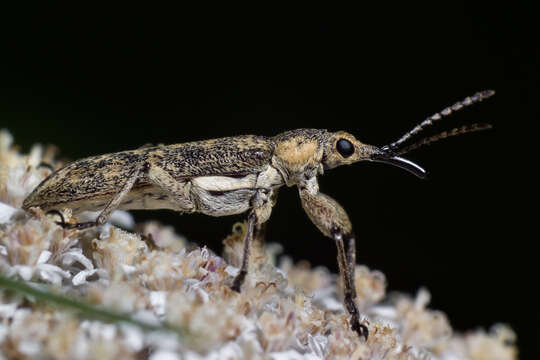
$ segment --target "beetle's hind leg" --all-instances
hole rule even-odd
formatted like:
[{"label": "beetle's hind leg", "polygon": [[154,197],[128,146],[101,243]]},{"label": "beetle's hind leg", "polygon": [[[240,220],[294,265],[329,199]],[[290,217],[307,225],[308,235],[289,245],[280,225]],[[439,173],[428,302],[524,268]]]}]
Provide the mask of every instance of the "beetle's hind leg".
[{"label": "beetle's hind leg", "polygon": [[152,164],[148,169],[145,170],[148,181],[163,191],[169,196],[171,202],[173,202],[176,206],[178,211],[187,212],[191,212],[195,211],[195,205],[191,198],[190,190],[191,186],[191,182],[181,182],[176,180],[171,174],[161,167]]},{"label": "beetle's hind leg", "polygon": [[77,223],[71,224],[65,222],[62,215],[62,222],[58,224],[67,229],[76,229],[80,230],[102,225],[106,223],[111,214],[121,203],[124,197],[129,193],[140,174],[144,166],[139,166],[135,168],[127,178],[120,191],[113,195],[112,197],[98,216],[95,221]]}]

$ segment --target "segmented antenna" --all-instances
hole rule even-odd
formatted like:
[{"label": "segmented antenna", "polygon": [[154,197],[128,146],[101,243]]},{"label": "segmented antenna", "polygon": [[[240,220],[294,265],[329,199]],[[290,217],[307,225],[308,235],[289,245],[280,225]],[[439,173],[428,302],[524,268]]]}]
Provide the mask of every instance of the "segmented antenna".
[{"label": "segmented antenna", "polygon": [[[495,90],[488,90],[484,91],[478,92],[472,96],[468,97],[463,100],[458,102],[427,118],[404,135],[398,140],[390,144],[383,147],[382,150],[387,151],[395,150],[402,144],[413,136],[417,134],[427,127],[432,125],[435,122],[440,120],[465,107],[466,107],[490,97],[495,94]],[[453,136],[452,134],[447,136]]]},{"label": "segmented antenna", "polygon": [[492,128],[491,124],[475,123],[476,124],[465,125],[461,127],[450,130],[445,131],[436,135],[425,138],[398,151],[395,155],[401,155],[407,153],[416,149],[423,146],[427,145],[445,138],[473,132],[486,130]]}]

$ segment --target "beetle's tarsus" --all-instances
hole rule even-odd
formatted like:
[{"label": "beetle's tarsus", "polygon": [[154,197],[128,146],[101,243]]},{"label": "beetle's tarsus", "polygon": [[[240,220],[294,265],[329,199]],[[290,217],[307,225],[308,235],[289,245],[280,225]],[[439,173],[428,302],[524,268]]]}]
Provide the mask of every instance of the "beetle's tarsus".
[{"label": "beetle's tarsus", "polygon": [[61,224],[57,223],[65,229],[73,229],[82,230],[86,229],[100,225],[95,221],[91,221],[93,222],[72,223],[74,224],[67,223]]},{"label": "beetle's tarsus", "polygon": [[358,319],[354,322],[351,321],[351,328],[356,332],[357,332],[360,337],[364,337],[365,341],[367,341],[369,336],[369,331],[367,327],[359,322]]},{"label": "beetle's tarsus", "polygon": [[36,168],[40,168],[43,167],[48,169],[52,172],[54,172],[54,167],[50,164],[46,162],[43,161],[39,163],[36,167]]},{"label": "beetle's tarsus", "polygon": [[[355,274],[355,263],[351,262],[355,259],[355,249],[351,248],[355,245],[354,236],[350,235],[343,236],[340,230],[335,231],[334,228],[332,232],[338,251],[338,262],[344,286],[345,305],[348,312],[351,316],[350,324],[352,330],[356,332],[367,340],[369,331],[365,325],[360,324],[359,317],[359,312],[356,303],[357,294],[354,282]],[[345,252],[343,238],[348,238],[348,244],[349,248],[347,252]]]},{"label": "beetle's tarsus", "polygon": [[347,306],[348,310],[350,308],[350,314],[352,310],[353,317],[351,320],[351,328],[367,341],[369,334],[368,327],[360,323],[358,311],[355,302],[357,297],[356,290],[354,282],[355,277],[356,257],[356,248],[355,237],[352,232],[344,236],[347,241],[347,263],[348,269],[350,273],[350,281],[351,295],[349,300],[353,303]]},{"label": "beetle's tarsus", "polygon": [[67,223],[64,216],[61,211],[54,209],[53,209],[46,212],[46,215],[53,214],[57,215],[60,217],[61,221],[56,221],[55,223],[65,229],[76,229],[81,230],[100,225],[97,221],[88,222],[76,223]]}]

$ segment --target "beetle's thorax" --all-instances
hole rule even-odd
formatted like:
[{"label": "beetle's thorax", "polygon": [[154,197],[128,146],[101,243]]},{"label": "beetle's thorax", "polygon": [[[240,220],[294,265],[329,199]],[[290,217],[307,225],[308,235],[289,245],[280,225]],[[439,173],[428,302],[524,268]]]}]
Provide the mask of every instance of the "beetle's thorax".
[{"label": "beetle's thorax", "polygon": [[284,179],[287,186],[299,185],[316,186],[316,178],[317,174],[322,174],[323,169],[321,161],[323,156],[323,144],[328,134],[327,130],[311,129],[298,129],[282,133],[272,138],[275,145],[274,154],[272,160],[272,165],[279,170]]}]

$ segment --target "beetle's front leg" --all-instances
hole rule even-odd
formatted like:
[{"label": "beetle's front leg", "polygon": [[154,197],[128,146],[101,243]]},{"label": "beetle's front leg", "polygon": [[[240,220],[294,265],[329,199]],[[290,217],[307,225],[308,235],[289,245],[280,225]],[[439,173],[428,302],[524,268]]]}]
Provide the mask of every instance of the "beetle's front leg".
[{"label": "beetle's front leg", "polygon": [[[355,268],[355,241],[350,221],[345,211],[335,200],[328,196],[319,192],[314,193],[305,188],[300,188],[300,195],[303,208],[311,220],[323,234],[335,240],[337,248],[337,255],[339,268],[345,289],[344,290],[344,300],[347,310],[351,316],[350,324],[352,329],[367,340],[368,336],[368,328],[364,325],[360,324],[358,309],[356,303],[356,291],[354,282]],[[344,241],[348,242],[348,252],[345,251]]]}]

